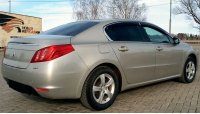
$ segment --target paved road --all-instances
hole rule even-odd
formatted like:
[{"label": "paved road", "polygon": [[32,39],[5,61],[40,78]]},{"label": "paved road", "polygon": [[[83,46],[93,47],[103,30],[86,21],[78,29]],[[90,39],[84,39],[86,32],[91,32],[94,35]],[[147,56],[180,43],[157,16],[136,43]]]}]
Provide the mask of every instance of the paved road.
[{"label": "paved road", "polygon": [[[135,89],[130,90],[122,93],[118,96],[115,102],[111,107],[106,110],[100,112],[170,112],[200,112],[200,79],[199,72],[194,82],[190,84],[185,84],[174,81],[173,80],[155,84]],[[0,112],[33,112],[31,113],[38,112],[91,112],[91,111],[82,106],[79,100],[51,100],[33,96],[24,95],[10,89],[2,78],[1,72],[0,75]],[[0,62],[2,58],[2,53],[0,53]]]}]

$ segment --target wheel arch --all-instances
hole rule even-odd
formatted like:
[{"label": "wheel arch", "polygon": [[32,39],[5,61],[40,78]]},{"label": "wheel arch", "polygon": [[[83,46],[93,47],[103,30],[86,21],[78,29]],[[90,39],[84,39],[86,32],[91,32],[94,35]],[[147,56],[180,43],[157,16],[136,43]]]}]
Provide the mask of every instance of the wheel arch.
[{"label": "wheel arch", "polygon": [[[182,71],[181,69],[182,73],[183,73],[183,69],[184,69],[186,63],[185,63],[189,57],[190,57],[194,58],[196,66],[197,69],[198,67],[197,63],[198,65],[198,59],[196,54],[194,53],[190,53],[186,55],[182,66]],[[182,74],[182,75],[183,75],[183,74]]]},{"label": "wheel arch", "polygon": [[94,68],[96,68],[100,66],[107,66],[111,68],[113,70],[114,70],[117,75],[117,77],[119,80],[119,89],[118,87],[119,91],[121,91],[122,83],[122,76],[120,71],[117,66],[111,63],[101,63],[103,64],[99,64],[99,65]]},{"label": "wheel arch", "polygon": [[197,56],[193,53],[192,53],[188,55],[188,57],[192,57],[194,59],[196,67],[197,65],[198,67],[197,62]]},{"label": "wheel arch", "polygon": [[90,68],[83,78],[82,78],[80,83],[78,87],[79,87],[77,93],[77,98],[81,98],[80,97],[82,93],[82,90],[86,80],[87,80],[88,77],[91,72],[96,68],[100,66],[107,66],[114,70],[115,71],[116,71],[118,79],[119,79],[119,91],[121,91],[123,86],[125,85],[123,83],[125,79],[123,77],[123,72],[119,67],[118,68],[116,64],[109,62],[102,62],[100,63],[93,65],[95,66],[90,67]]},{"label": "wheel arch", "polygon": [[[187,55],[185,59],[184,65],[182,73],[182,76],[178,78],[179,81],[185,83],[190,83],[195,79],[193,78],[192,80],[188,79],[188,77],[186,73],[185,72],[186,67],[188,63],[189,58],[191,61],[191,57],[194,61],[194,63],[197,69],[198,67],[197,63],[198,65],[198,58],[197,57],[199,56],[195,55],[197,54],[191,53]],[[195,77],[195,74],[194,75]]]}]

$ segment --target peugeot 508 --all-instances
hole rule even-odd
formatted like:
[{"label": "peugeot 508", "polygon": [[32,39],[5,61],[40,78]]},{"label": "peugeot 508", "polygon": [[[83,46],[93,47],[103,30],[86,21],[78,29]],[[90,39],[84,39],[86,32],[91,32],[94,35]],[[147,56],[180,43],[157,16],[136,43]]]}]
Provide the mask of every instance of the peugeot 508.
[{"label": "peugeot 508", "polygon": [[145,22],[125,20],[105,20],[103,21],[95,20],[89,21],[81,21],[69,23],[49,30],[38,35],[32,36],[25,38],[15,38],[10,40],[6,48],[2,65],[2,73],[10,88],[23,93],[34,94],[47,98],[54,99],[80,99],[83,105],[89,108],[97,110],[105,109],[112,105],[119,92],[132,88],[175,78],[184,83],[190,83],[194,80],[198,64],[198,51],[194,50],[190,45],[182,42],[177,38],[172,36],[158,26]]}]

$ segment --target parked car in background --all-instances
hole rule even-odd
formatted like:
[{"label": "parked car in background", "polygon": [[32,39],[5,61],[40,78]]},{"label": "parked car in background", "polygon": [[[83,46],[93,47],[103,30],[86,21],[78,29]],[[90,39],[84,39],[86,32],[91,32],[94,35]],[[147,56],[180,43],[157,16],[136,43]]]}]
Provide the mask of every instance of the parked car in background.
[{"label": "parked car in background", "polygon": [[82,21],[74,22],[57,27],[35,36],[24,38],[10,40],[6,49],[3,61],[2,68],[3,77],[11,88],[23,93],[34,94],[47,98],[54,99],[75,99],[80,98],[83,105],[91,109],[100,110],[105,109],[112,105],[116,98],[119,92],[136,87],[162,81],[176,78],[185,83],[190,83],[194,80],[198,65],[198,52],[186,43],[181,42],[178,38],[172,37],[165,31],[155,25],[145,22],[125,20],[105,20],[103,21],[95,20],[93,21]]}]

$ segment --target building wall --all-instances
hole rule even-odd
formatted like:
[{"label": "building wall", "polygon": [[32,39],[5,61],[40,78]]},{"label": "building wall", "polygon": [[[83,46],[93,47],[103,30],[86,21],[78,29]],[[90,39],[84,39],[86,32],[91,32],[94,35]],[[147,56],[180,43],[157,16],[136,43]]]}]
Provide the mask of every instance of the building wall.
[{"label": "building wall", "polygon": [[19,37],[17,38],[28,36],[34,35],[40,33],[42,30],[42,20],[41,18],[28,16],[16,14],[4,12],[0,12],[0,47],[5,47],[10,38],[14,38]]}]

